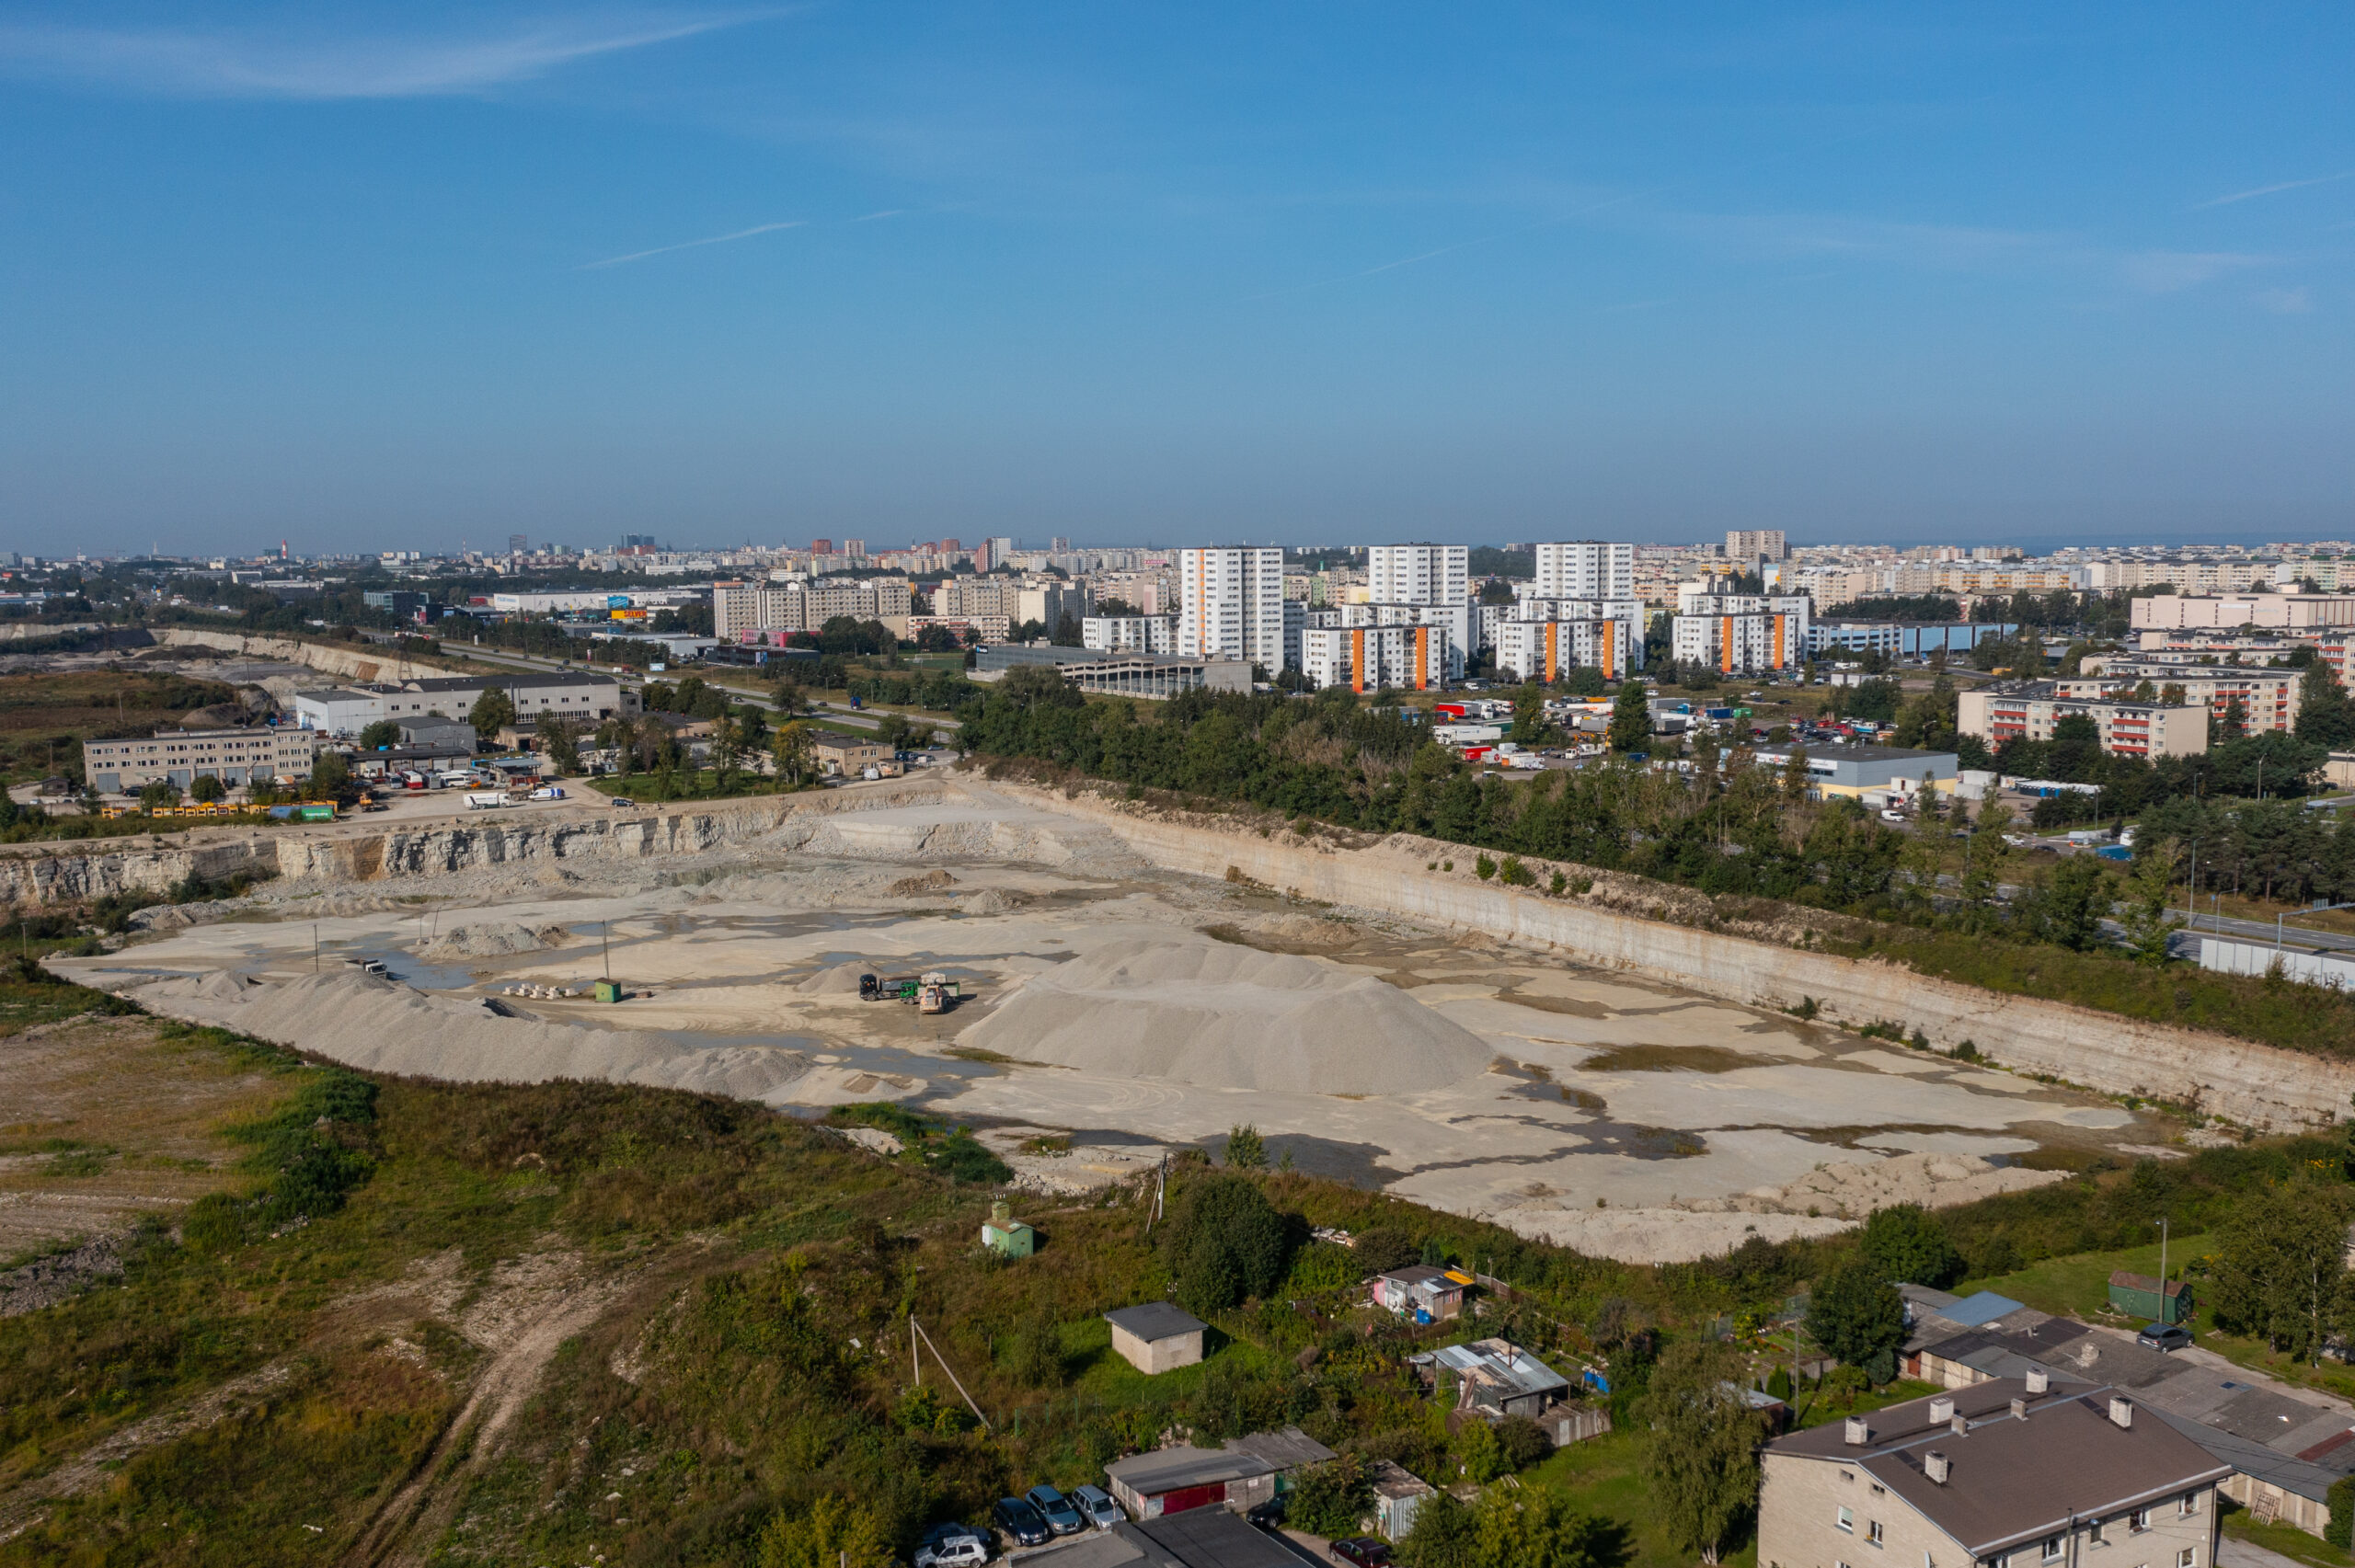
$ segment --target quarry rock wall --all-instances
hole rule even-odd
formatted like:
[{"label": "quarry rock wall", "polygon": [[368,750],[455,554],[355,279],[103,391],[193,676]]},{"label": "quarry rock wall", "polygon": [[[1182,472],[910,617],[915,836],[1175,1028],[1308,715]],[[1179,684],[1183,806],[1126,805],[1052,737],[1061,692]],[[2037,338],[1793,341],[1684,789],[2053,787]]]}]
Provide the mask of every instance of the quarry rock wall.
[{"label": "quarry rock wall", "polygon": [[193,874],[213,880],[224,880],[240,872],[276,873],[279,847],[264,833],[250,836],[203,843],[15,855],[0,858],[0,903],[17,908],[81,903],[131,892],[164,893]]},{"label": "quarry rock wall", "polygon": [[[303,664],[329,675],[363,681],[390,680],[405,667],[396,653],[390,655],[370,645],[352,647],[325,646],[290,638],[250,635],[187,628],[172,628],[162,633],[159,639],[165,646],[201,646],[249,658]],[[406,670],[411,677],[457,676],[462,670],[413,658],[407,661]]]},{"label": "quarry rock wall", "polygon": [[[2016,1071],[2048,1075],[2097,1091],[2176,1102],[2249,1126],[2277,1129],[2326,1123],[2347,1115],[2355,1088],[2355,1067],[2219,1035],[2153,1024],[2035,998],[2002,994],[1929,977],[1887,963],[1844,958],[1613,911],[1480,880],[1469,869],[1474,853],[1462,846],[1399,836],[1361,850],[1258,834],[1256,828],[1172,821],[1101,799],[999,784],[1008,795],[1097,819],[1155,865],[1213,877],[1239,876],[1295,896],[1394,914],[1423,923],[1476,931],[1749,1005],[1790,1008],[1808,999],[1853,1025],[1886,1019],[1921,1031],[1942,1051],[1970,1040],[1990,1060]],[[1464,868],[1452,873],[1426,870],[1427,861],[1455,856]]]}]

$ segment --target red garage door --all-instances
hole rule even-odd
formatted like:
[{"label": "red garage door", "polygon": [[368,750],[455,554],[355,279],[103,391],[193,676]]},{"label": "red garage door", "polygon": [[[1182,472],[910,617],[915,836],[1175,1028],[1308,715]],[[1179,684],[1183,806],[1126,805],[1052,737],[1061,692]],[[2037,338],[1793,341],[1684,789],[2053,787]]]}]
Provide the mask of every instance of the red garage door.
[{"label": "red garage door", "polygon": [[1161,1495],[1161,1513],[1166,1516],[1203,1506],[1223,1504],[1225,1497],[1224,1482],[1177,1490]]}]

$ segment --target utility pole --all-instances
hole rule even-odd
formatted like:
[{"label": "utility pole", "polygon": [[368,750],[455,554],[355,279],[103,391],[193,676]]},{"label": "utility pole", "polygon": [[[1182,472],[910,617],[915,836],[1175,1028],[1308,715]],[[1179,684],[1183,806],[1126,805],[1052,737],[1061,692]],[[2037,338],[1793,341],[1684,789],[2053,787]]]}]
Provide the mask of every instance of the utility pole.
[{"label": "utility pole", "polygon": [[314,923],[314,971],[315,975],[318,972],[320,953],[319,933],[317,925]]},{"label": "utility pole", "polygon": [[2162,1285],[2162,1314],[2164,1318],[2165,1309],[2165,1296],[2164,1288],[2167,1276],[2167,1256],[2169,1222],[2167,1217],[2164,1217],[2157,1222],[2162,1227],[2162,1264],[2160,1278]]}]

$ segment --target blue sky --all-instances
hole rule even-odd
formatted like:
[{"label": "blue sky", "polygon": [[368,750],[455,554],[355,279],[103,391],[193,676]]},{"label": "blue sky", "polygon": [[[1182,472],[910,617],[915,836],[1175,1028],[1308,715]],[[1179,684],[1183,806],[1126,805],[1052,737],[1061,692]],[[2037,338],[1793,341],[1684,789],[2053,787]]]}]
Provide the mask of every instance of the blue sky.
[{"label": "blue sky", "polygon": [[1097,541],[1700,538],[1731,526],[1785,526],[1798,538],[2016,542],[2355,535],[2349,308],[2355,306],[2355,14],[2340,6],[1957,6],[816,4],[745,8],[0,3],[0,544],[21,550],[366,548],[653,532],[677,544],[1066,534]]}]

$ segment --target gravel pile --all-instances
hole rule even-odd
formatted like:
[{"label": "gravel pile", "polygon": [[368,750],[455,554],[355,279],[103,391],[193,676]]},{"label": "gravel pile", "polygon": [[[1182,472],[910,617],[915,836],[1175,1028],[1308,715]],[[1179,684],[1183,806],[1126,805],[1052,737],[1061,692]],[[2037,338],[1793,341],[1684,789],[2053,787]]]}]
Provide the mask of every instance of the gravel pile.
[{"label": "gravel pile", "polygon": [[1495,1054],[1478,1037],[1384,982],[1325,961],[1187,937],[1114,944],[1031,978],[992,1014],[959,1034],[959,1044],[1107,1076],[1164,1078],[1197,1086],[1349,1094],[1402,1094],[1436,1089],[1485,1070]]}]

